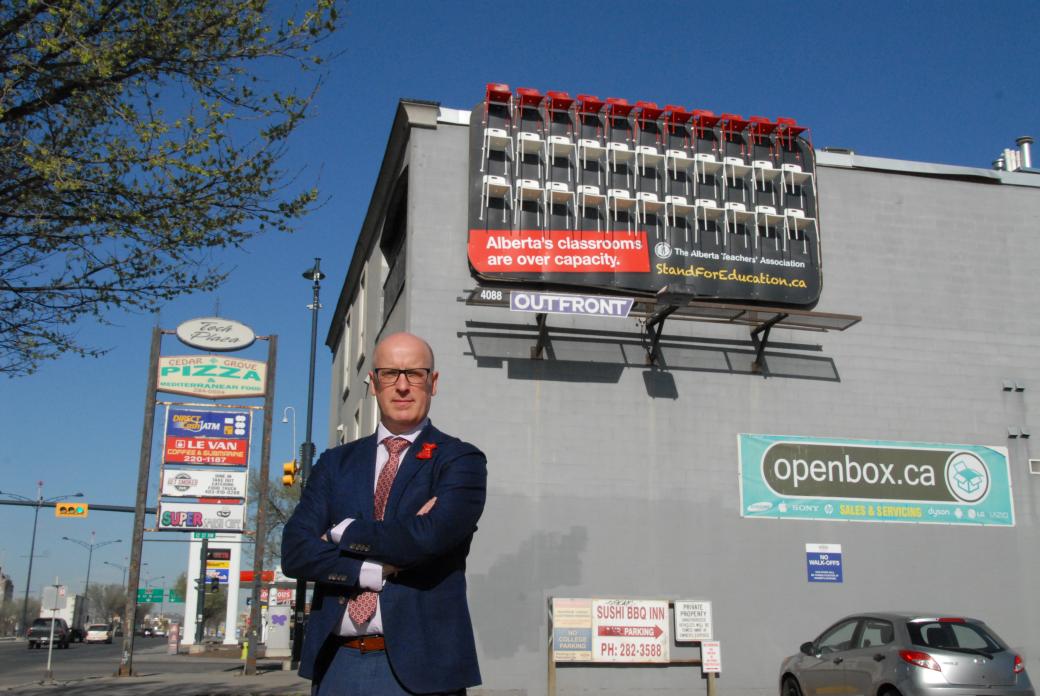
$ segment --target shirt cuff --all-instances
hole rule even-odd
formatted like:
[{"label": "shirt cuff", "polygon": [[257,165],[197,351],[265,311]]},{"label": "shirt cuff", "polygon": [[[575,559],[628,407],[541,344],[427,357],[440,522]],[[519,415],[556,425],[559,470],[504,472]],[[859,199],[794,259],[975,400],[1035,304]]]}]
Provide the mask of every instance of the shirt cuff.
[{"label": "shirt cuff", "polygon": [[377,592],[381,591],[383,584],[383,575],[382,577],[383,564],[378,562],[370,561],[364,561],[359,572],[358,584],[362,589]]},{"label": "shirt cuff", "polygon": [[329,537],[334,543],[339,544],[342,537],[346,530],[353,521],[353,518],[346,518],[330,530],[328,534]]}]

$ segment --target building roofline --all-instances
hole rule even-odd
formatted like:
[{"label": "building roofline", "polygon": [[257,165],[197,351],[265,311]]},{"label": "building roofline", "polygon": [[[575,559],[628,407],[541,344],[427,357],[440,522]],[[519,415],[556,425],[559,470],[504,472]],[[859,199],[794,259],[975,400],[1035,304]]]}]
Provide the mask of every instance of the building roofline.
[{"label": "building roofline", "polygon": [[350,264],[331,319],[324,344],[334,353],[342,332],[344,317],[354,299],[365,259],[381,233],[381,221],[395,182],[405,159],[405,152],[411,128],[436,128],[442,111],[437,102],[413,99],[400,99],[368,208],[352,254]]}]

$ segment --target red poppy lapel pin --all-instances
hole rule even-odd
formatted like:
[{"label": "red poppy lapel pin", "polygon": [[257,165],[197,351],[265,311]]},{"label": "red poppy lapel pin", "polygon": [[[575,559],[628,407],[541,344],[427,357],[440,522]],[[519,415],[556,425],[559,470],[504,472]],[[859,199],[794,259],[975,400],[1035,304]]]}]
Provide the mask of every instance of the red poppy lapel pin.
[{"label": "red poppy lapel pin", "polygon": [[421,460],[428,460],[432,458],[434,450],[436,449],[437,445],[429,442],[426,442],[421,444],[421,451],[416,455],[416,459]]}]

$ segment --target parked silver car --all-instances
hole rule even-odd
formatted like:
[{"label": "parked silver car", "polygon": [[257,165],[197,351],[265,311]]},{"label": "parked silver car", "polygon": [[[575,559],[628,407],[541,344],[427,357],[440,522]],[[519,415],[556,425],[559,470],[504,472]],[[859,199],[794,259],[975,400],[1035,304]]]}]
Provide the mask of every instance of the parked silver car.
[{"label": "parked silver car", "polygon": [[785,659],[781,666],[779,683],[781,696],[818,696],[840,694],[847,696],[974,696],[982,692],[989,696],[1034,696],[1034,690],[1026,673],[1023,659],[1012,651],[984,622],[975,619],[923,613],[881,612],[855,615],[841,619],[814,640],[801,645],[800,652]]}]

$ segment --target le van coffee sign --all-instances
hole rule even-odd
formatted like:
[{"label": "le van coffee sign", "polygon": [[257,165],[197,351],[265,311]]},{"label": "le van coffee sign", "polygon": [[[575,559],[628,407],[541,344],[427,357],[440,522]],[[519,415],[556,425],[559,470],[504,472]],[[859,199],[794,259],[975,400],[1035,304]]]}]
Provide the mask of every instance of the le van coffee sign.
[{"label": "le van coffee sign", "polygon": [[179,340],[186,345],[204,350],[226,352],[241,350],[253,344],[256,338],[255,334],[251,328],[237,321],[216,317],[205,317],[185,321],[176,328],[176,334]]}]

